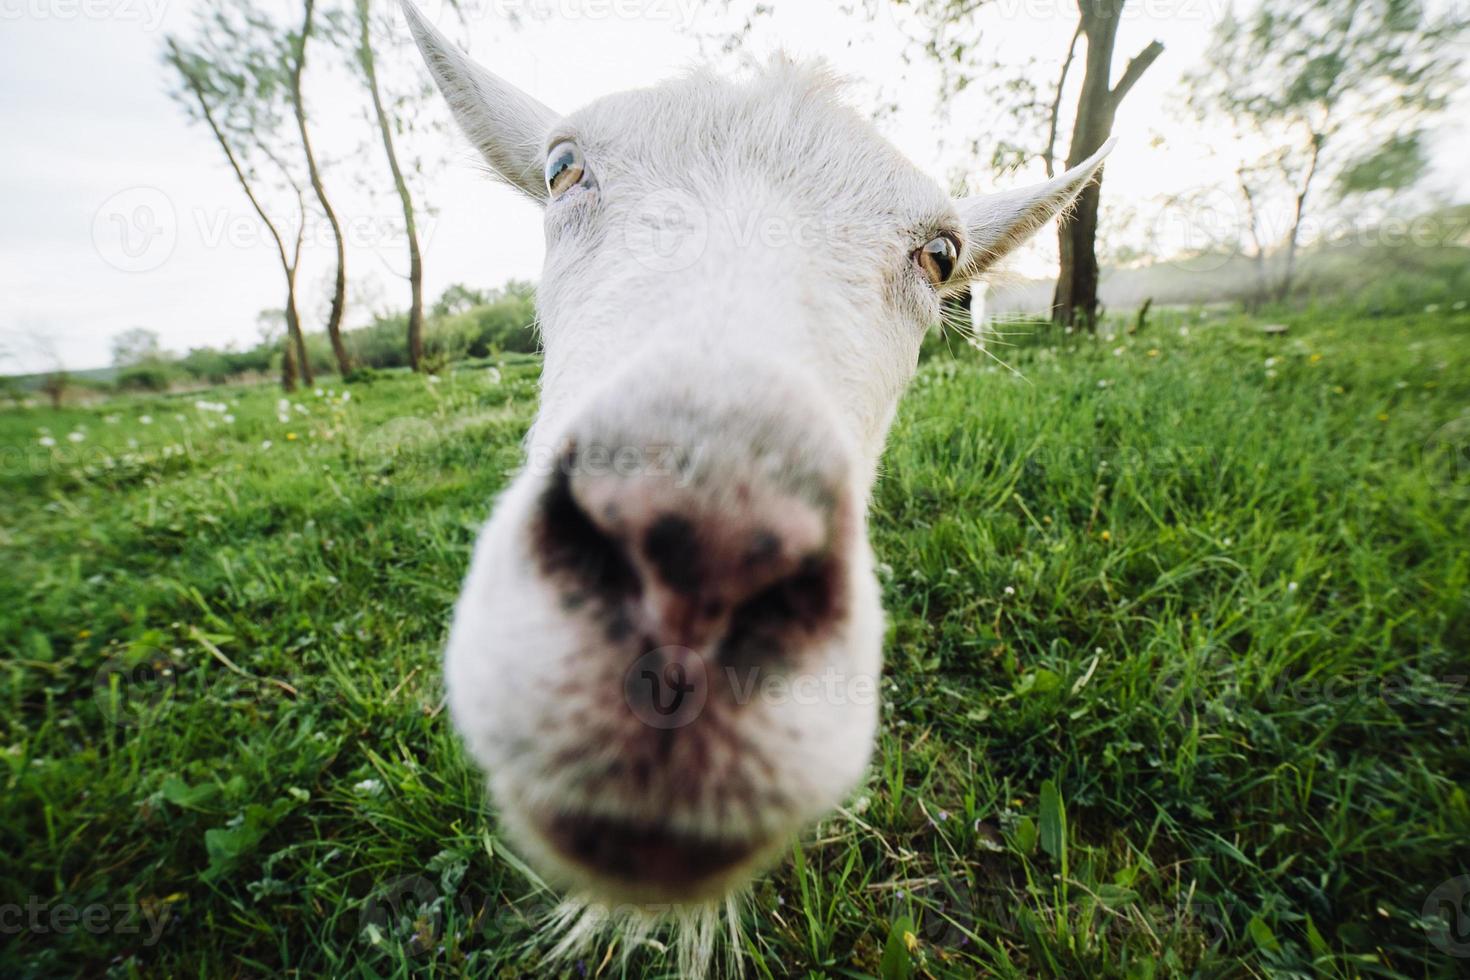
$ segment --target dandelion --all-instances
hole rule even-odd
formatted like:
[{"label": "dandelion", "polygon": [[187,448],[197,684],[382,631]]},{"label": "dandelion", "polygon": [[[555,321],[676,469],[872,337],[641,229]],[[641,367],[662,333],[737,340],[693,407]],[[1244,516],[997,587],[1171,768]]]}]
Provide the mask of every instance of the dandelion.
[{"label": "dandelion", "polygon": [[1100,540],[1106,543],[1111,541],[1112,536],[1109,530],[1103,530],[1100,535]]},{"label": "dandelion", "polygon": [[154,421],[152,417],[148,415],[143,415],[139,417],[138,422],[142,425],[151,425]]},{"label": "dandelion", "polygon": [[1340,385],[1335,385],[1332,390],[1335,393],[1340,395],[1345,393],[1345,388]]},{"label": "dandelion", "polygon": [[55,447],[57,443],[54,437],[48,435],[44,436],[41,436],[38,441],[41,446],[48,448]]},{"label": "dandelion", "polygon": [[1156,348],[1152,348],[1147,351],[1147,356],[1151,358],[1155,358],[1160,356],[1160,351]]},{"label": "dandelion", "polygon": [[1015,596],[1016,590],[1011,586],[1006,586],[1004,589],[1004,594],[1008,596]]},{"label": "dandelion", "polygon": [[1315,364],[1320,362],[1323,358],[1322,353],[1312,353],[1309,358],[1309,363]]},{"label": "dandelion", "polygon": [[94,634],[88,629],[82,629],[77,632],[77,637],[84,640],[89,638]]},{"label": "dandelion", "polygon": [[298,437],[296,433],[292,432],[288,432],[285,437],[289,441],[296,441]]},{"label": "dandelion", "polygon": [[1389,415],[1386,413],[1379,413],[1377,416],[1377,420],[1381,422],[1385,422],[1389,421]]},{"label": "dandelion", "polygon": [[261,450],[264,451],[271,449],[273,444],[271,440],[267,439],[261,443]]},{"label": "dandelion", "polygon": [[80,431],[73,431],[68,434],[67,439],[73,443],[82,443],[85,439],[85,434]]}]

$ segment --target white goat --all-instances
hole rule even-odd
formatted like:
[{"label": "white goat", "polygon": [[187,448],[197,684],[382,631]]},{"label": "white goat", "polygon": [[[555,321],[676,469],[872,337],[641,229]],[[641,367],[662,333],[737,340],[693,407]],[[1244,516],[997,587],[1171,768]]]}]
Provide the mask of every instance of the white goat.
[{"label": "white goat", "polygon": [[[504,492],[478,542],[452,626],[444,667],[452,716],[474,758],[485,768],[502,824],[538,869],[588,907],[656,903],[686,924],[684,971],[698,971],[721,907],[801,829],[831,811],[863,777],[875,736],[883,618],[864,513],[886,433],[943,297],[962,289],[1069,203],[1100,167],[1102,154],[1038,187],[954,201],[838,100],[826,73],[780,61],[740,84],[703,74],[601,99],[564,117],[463,57],[405,0],[408,19],[426,62],[461,127],[497,175],[544,209],[547,256],[537,298],[545,352],[540,411],[528,440],[530,463]],[[574,943],[589,925],[568,920]]]}]

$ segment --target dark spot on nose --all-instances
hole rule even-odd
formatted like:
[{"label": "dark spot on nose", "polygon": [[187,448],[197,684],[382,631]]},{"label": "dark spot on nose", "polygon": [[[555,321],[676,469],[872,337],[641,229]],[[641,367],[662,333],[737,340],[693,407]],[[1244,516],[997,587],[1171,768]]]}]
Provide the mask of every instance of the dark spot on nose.
[{"label": "dark spot on nose", "polygon": [[646,531],[644,541],[644,555],[668,587],[682,594],[693,595],[699,592],[702,584],[702,572],[700,560],[700,551],[693,524],[687,518],[674,514],[663,514]]},{"label": "dark spot on nose", "polygon": [[744,557],[744,562],[747,568],[753,568],[764,564],[778,557],[781,550],[780,540],[773,532],[767,530],[756,533],[753,537],[750,546]]},{"label": "dark spot on nose", "polygon": [[637,595],[642,591],[637,575],[626,560],[618,543],[596,526],[574,497],[567,465],[558,468],[542,497],[536,531],[540,546],[535,549],[546,573],[567,575],[593,595],[606,598]]}]

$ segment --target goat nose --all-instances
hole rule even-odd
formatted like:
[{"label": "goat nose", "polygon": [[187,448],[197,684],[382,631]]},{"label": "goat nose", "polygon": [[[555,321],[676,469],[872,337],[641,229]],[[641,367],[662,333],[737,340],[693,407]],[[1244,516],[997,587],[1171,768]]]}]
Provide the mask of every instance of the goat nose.
[{"label": "goat nose", "polygon": [[538,544],[542,570],[569,583],[568,606],[579,606],[589,598],[602,604],[623,633],[633,628],[646,644],[684,647],[730,659],[757,657],[793,646],[794,633],[817,634],[837,616],[844,557],[836,543],[843,511],[839,492],[783,487],[776,481],[752,478],[687,486],[676,477],[580,472],[571,453],[540,501]]}]

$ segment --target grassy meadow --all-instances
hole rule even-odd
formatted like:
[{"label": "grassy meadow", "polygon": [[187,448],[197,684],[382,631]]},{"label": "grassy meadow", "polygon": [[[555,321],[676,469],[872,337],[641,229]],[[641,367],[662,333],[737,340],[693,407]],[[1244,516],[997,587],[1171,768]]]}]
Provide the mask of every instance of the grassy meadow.
[{"label": "grassy meadow", "polygon": [[[873,501],[873,527],[890,626],[881,741],[867,784],[756,884],[746,918],[746,975],[834,977],[1448,977],[1470,973],[1470,908],[1456,882],[1470,867],[1470,313],[1448,307],[1376,320],[1322,313],[1291,315],[1283,338],[1241,318],[1158,313],[1142,334],[1105,340],[1025,333],[996,348],[1017,374],[955,342],[935,344],[901,410]],[[535,925],[554,901],[507,846],[442,708],[438,656],[476,531],[514,467],[535,400],[537,361],[518,356],[460,364],[435,378],[393,374],[288,397],[266,386],[107,401],[91,408],[0,410],[0,750],[0,974],[7,976],[662,976],[673,968],[651,947],[544,968]]]}]

